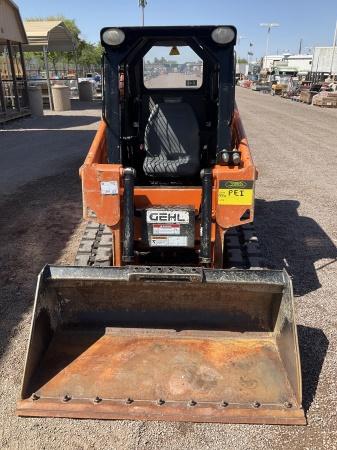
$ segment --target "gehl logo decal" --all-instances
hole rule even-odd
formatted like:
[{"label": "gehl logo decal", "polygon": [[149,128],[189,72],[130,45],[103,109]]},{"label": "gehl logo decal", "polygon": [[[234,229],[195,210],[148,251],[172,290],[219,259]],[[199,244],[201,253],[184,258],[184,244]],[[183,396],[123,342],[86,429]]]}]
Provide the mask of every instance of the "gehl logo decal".
[{"label": "gehl logo decal", "polygon": [[148,211],[147,212],[147,222],[150,223],[162,223],[169,224],[167,223],[178,224],[185,224],[189,223],[189,215],[187,211],[156,211],[152,210]]}]

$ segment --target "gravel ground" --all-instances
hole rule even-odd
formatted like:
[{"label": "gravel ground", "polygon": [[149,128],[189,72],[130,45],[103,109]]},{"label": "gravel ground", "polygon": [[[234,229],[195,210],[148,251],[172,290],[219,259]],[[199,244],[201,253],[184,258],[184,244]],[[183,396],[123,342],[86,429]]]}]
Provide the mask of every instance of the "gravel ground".
[{"label": "gravel ground", "polygon": [[[0,133],[1,163],[0,174],[0,237],[1,241],[0,356],[0,449],[7,449],[237,449],[337,449],[337,322],[335,310],[337,265],[336,260],[336,174],[337,110],[315,108],[238,88],[237,99],[259,170],[260,180],[257,185],[256,224],[265,256],[270,266],[276,268],[286,267],[293,278],[303,372],[304,406],[307,412],[308,427],[287,427],[117,421],[98,421],[58,419],[20,419],[13,414],[19,391],[30,324],[33,295],[37,273],[45,262],[71,263],[83,228],[81,221],[80,186],[76,171],[87,150],[97,120],[98,110],[79,111],[41,119],[29,119],[11,124],[4,133]],[[25,144],[30,143],[29,153]]]}]

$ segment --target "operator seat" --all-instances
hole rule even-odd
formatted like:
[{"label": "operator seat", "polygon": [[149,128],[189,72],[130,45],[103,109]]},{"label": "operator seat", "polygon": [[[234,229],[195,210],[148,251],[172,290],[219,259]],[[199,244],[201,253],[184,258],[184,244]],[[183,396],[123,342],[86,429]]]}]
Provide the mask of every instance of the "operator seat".
[{"label": "operator seat", "polygon": [[198,121],[192,108],[189,104],[181,102],[162,102],[154,105],[151,112],[145,129],[144,140],[144,144],[146,155],[143,165],[143,169],[145,174],[150,177],[160,178],[171,177],[192,177],[197,175],[200,171],[200,142]]}]

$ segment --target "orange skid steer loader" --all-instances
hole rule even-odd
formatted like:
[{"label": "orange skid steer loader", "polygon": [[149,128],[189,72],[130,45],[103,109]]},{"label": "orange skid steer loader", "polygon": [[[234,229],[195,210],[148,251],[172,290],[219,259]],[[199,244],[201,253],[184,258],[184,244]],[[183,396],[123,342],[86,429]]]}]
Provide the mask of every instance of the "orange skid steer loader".
[{"label": "orange skid steer loader", "polygon": [[160,420],[237,423],[305,424],[301,401],[301,372],[291,282],[286,272],[262,269],[258,245],[252,224],[254,216],[254,187],[257,174],[235,102],[235,55],[236,29],[230,26],[195,26],[191,27],[131,27],[102,29],[101,39],[104,50],[103,119],[81,171],[84,217],[88,222],[74,267],[45,266],[38,278],[32,326],[21,395],[17,410],[18,415],[84,418]]}]

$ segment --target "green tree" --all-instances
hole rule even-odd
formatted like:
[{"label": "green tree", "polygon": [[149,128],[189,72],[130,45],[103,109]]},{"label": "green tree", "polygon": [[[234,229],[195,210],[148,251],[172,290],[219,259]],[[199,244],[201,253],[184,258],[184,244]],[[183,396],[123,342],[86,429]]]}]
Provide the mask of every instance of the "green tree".
[{"label": "green tree", "polygon": [[78,59],[78,63],[85,68],[89,69],[90,71],[91,66],[99,66],[101,62],[102,51],[102,47],[99,43],[97,44],[85,43],[85,44],[82,49],[81,53]]},{"label": "green tree", "polygon": [[32,63],[37,61],[40,71],[43,66],[44,62],[44,60],[42,52],[25,52],[25,60],[27,65]]}]

